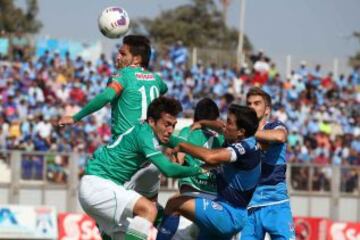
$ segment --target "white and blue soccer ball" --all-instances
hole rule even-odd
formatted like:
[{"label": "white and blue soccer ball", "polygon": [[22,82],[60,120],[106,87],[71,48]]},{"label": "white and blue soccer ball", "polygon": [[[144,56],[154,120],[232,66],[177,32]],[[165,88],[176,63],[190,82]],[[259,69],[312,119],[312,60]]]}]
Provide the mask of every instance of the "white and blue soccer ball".
[{"label": "white and blue soccer ball", "polygon": [[113,6],[115,7],[108,7],[103,10],[99,16],[98,20],[98,24],[100,31],[104,36],[112,39],[119,38],[125,34],[129,29],[130,19],[127,13],[123,8]]}]

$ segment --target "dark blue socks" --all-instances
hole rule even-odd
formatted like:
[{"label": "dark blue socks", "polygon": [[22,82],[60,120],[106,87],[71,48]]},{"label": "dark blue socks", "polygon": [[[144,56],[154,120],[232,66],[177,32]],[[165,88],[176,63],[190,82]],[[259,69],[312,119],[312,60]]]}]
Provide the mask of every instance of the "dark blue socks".
[{"label": "dark blue socks", "polygon": [[179,215],[165,215],[163,218],[163,220],[158,229],[157,240],[170,240],[175,234],[177,230],[179,223]]}]

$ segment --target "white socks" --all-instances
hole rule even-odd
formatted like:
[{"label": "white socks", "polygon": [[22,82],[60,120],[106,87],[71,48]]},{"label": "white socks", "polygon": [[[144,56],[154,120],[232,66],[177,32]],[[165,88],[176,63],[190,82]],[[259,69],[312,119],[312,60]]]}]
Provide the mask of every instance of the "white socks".
[{"label": "white socks", "polygon": [[125,239],[126,240],[147,240],[148,237],[150,233],[150,230],[153,224],[151,222],[144,218],[137,216],[133,219],[132,219],[126,232]]}]

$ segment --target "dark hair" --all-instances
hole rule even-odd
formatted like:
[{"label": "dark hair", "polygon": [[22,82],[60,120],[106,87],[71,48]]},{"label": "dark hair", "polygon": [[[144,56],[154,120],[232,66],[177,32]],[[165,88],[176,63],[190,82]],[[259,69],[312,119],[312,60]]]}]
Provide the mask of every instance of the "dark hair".
[{"label": "dark hair", "polygon": [[194,117],[194,122],[196,122],[202,120],[216,120],[219,116],[219,111],[218,107],[214,101],[209,98],[204,98],[198,102],[195,108]]},{"label": "dark hair", "polygon": [[226,104],[231,104],[234,100],[234,96],[232,94],[228,93],[225,94],[221,97],[224,98],[226,102]]},{"label": "dark hair", "polygon": [[129,50],[132,55],[135,56],[140,56],[141,58],[141,66],[145,68],[148,68],[151,52],[150,40],[146,37],[141,35],[128,35],[123,38],[123,44],[125,44],[129,46]]},{"label": "dark hair", "polygon": [[229,113],[231,113],[235,115],[236,119],[236,124],[238,129],[242,128],[245,129],[245,137],[249,137],[254,135],[256,132],[258,128],[259,120],[258,120],[256,112],[251,108],[246,106],[242,106],[235,104],[231,104],[229,108]]},{"label": "dark hair", "polygon": [[147,119],[152,118],[156,121],[160,119],[162,113],[167,113],[171,115],[176,117],[182,110],[182,107],[179,101],[173,98],[163,97],[159,97],[152,101],[149,106],[147,112]]},{"label": "dark hair", "polygon": [[266,92],[260,88],[258,87],[252,87],[248,92],[246,96],[247,100],[250,96],[261,96],[265,102],[270,108],[271,106],[271,96]]}]

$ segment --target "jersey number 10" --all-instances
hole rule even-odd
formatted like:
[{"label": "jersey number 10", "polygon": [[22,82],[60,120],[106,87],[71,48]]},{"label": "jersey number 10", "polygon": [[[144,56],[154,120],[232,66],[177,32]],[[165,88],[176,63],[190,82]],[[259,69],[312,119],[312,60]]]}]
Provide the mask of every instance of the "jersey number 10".
[{"label": "jersey number 10", "polygon": [[[145,86],[143,86],[138,90],[141,94],[141,115],[140,120],[145,120],[147,116],[147,108],[150,103],[156,98],[158,98],[160,94],[159,89],[155,86],[151,86],[149,90],[149,93],[146,92],[146,90]],[[147,101],[147,95],[149,95],[150,102]]]}]

